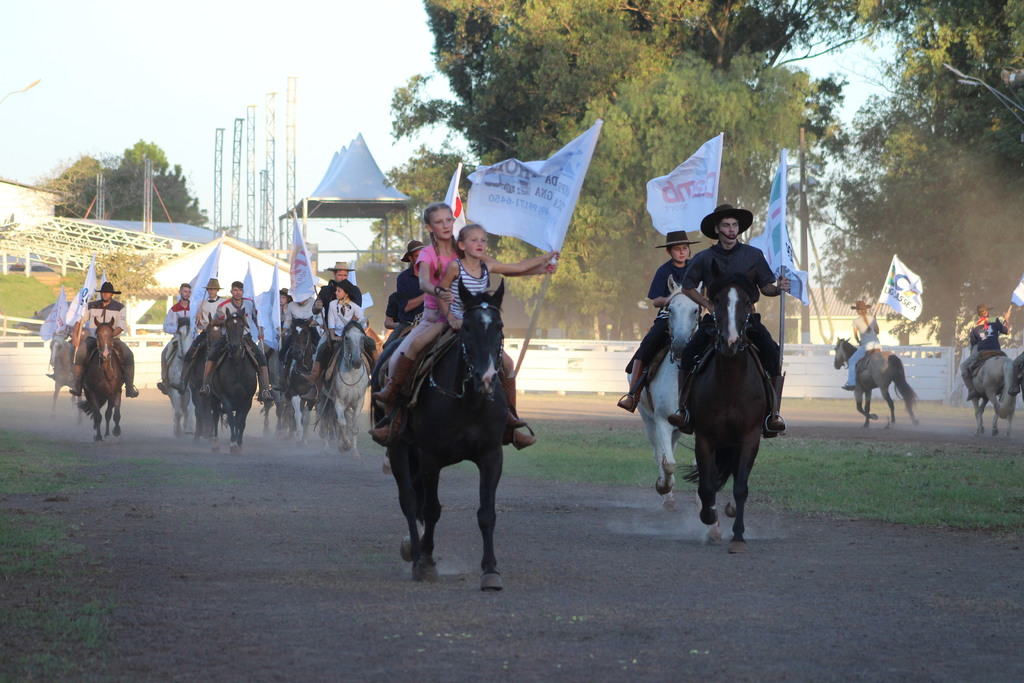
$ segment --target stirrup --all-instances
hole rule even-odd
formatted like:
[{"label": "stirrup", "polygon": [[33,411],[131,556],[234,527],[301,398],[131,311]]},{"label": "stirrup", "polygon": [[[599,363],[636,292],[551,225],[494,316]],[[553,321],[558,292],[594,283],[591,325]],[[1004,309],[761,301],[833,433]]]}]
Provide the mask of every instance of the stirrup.
[{"label": "stirrup", "polygon": [[[773,438],[786,431],[786,425],[785,421],[780,414],[776,413],[766,416],[763,426],[762,434],[763,438]],[[773,429],[769,427],[769,420],[777,419],[781,424],[781,428]]]},{"label": "stirrup", "polygon": [[168,386],[162,381],[157,383],[156,387],[160,390],[163,395],[168,395]]},{"label": "stirrup", "polygon": [[139,392],[137,388],[133,385],[125,385],[125,393],[126,397],[131,398],[136,398],[139,396]]},{"label": "stirrup", "polygon": [[209,384],[203,384],[199,391],[198,390],[199,395],[204,396],[209,396],[211,393],[211,389]]},{"label": "stirrup", "polygon": [[685,434],[693,434],[692,420],[688,410],[684,408],[682,412],[678,411],[669,415],[667,420],[671,425]]},{"label": "stirrup", "polygon": [[621,408],[631,413],[634,413],[639,403],[638,398],[629,392],[621,397],[617,403],[617,407]]}]

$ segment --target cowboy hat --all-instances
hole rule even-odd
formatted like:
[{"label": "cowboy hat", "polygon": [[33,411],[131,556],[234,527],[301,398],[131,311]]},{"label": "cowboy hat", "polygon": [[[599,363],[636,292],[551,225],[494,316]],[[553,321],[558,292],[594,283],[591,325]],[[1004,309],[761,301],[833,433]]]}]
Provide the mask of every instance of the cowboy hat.
[{"label": "cowboy hat", "polygon": [[976,307],[976,311],[978,315],[982,315],[991,311],[990,306],[986,304],[981,304]]},{"label": "cowboy hat", "polygon": [[427,245],[417,240],[412,240],[408,242],[406,254],[400,260],[404,262],[410,262],[413,254]]},{"label": "cowboy hat", "polygon": [[719,238],[715,231],[716,226],[722,219],[731,217],[736,219],[739,223],[739,230],[737,234],[744,232],[752,225],[753,219],[752,213],[748,210],[735,208],[728,204],[723,204],[716,207],[715,211],[703,218],[701,222],[700,229],[703,234],[711,239],[718,240]]},{"label": "cowboy hat", "polygon": [[206,289],[213,289],[220,290],[221,287],[217,278],[210,278],[205,288]]},{"label": "cowboy hat", "polygon": [[659,245],[654,248],[667,248],[678,245],[684,244],[688,245],[697,244],[698,240],[689,241],[687,231],[682,230],[678,231],[670,231],[666,236],[666,243]]},{"label": "cowboy hat", "polygon": [[279,295],[284,296],[288,296],[289,294],[289,289],[287,288],[281,288],[279,291]]},{"label": "cowboy hat", "polygon": [[103,283],[99,290],[100,293],[104,293],[121,294],[121,292],[115,290],[111,282],[108,281]]},{"label": "cowboy hat", "polygon": [[347,272],[355,270],[355,269],[349,266],[348,262],[338,261],[333,267],[325,270],[336,272],[339,271],[345,271]]},{"label": "cowboy hat", "polygon": [[860,310],[862,309],[867,310],[869,307],[864,300],[857,300],[855,304],[851,308],[854,310]]}]

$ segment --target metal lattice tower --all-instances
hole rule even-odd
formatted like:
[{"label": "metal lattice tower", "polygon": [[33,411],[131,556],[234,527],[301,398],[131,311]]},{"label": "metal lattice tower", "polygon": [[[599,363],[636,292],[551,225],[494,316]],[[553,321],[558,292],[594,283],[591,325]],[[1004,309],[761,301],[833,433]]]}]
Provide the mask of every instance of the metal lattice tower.
[{"label": "metal lattice tower", "polygon": [[147,156],[144,160],[144,193],[143,216],[143,232],[146,234],[152,234],[152,199],[153,177],[152,161]]},{"label": "metal lattice tower", "polygon": [[222,197],[223,175],[223,150],[224,128],[217,128],[215,132],[214,184],[213,207],[213,231],[219,231],[222,227]]},{"label": "metal lattice tower", "polygon": [[269,234],[266,209],[267,201],[267,170],[260,170],[260,177],[259,193],[261,211],[260,216],[259,232],[260,236],[258,244],[259,248],[266,249],[272,246],[266,241]]},{"label": "metal lattice tower", "polygon": [[288,77],[288,84],[286,114],[286,211],[293,211],[296,205],[296,113],[297,77]]},{"label": "metal lattice tower", "polygon": [[259,238],[259,232],[257,224],[256,201],[257,187],[256,182],[256,150],[255,135],[256,105],[248,105],[247,110],[247,210],[246,239],[252,244],[256,244]]},{"label": "metal lattice tower", "polygon": [[103,173],[99,173],[96,177],[96,217],[101,220],[105,219],[105,181]]},{"label": "metal lattice tower", "polygon": [[232,154],[232,164],[230,210],[230,221],[229,230],[235,236],[240,235],[240,201],[241,167],[244,119],[236,118],[234,124]]},{"label": "metal lattice tower", "polygon": [[265,158],[266,188],[265,201],[263,207],[266,229],[262,241],[270,248],[274,248],[277,244],[274,215],[275,175],[275,140],[276,116],[275,109],[276,91],[266,94],[266,154]]}]

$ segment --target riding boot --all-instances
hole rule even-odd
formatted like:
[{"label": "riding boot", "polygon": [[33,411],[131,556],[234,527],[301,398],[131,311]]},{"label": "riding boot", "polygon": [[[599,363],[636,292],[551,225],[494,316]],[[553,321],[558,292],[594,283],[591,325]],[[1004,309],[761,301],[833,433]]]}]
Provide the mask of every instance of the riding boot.
[{"label": "riding boot", "polygon": [[399,406],[395,408],[393,412],[380,420],[377,425],[368,432],[374,441],[380,445],[387,447],[392,445],[397,441],[403,430],[407,412],[407,408]]},{"label": "riding boot", "polygon": [[516,408],[516,382],[514,376],[510,378],[506,377],[502,377],[501,382],[502,388],[505,394],[508,410],[506,426],[514,429],[528,426],[526,421],[519,418]]},{"label": "riding boot", "polygon": [[210,380],[214,367],[214,361],[206,360],[204,368],[203,383],[198,393],[203,396],[209,396],[211,393]]},{"label": "riding boot", "polygon": [[503,445],[513,445],[517,450],[521,450],[536,443],[537,439],[532,430],[527,425],[527,429],[531,432],[528,434],[517,431],[513,427],[506,426],[502,442]]},{"label": "riding boot", "polygon": [[786,431],[786,422],[779,413],[785,376],[780,375],[772,378],[769,386],[767,387],[770,400],[770,409],[764,424],[763,435],[764,438],[773,438]]},{"label": "riding boot", "polygon": [[631,413],[635,411],[639,401],[639,394],[643,386],[646,379],[646,368],[641,360],[638,358],[633,360],[633,371],[630,377],[630,387],[628,393],[617,402],[617,406]]},{"label": "riding boot", "polygon": [[392,408],[398,401],[403,389],[406,380],[415,365],[416,361],[402,353],[396,362],[394,373],[389,377],[385,386],[382,390],[371,395],[372,400],[382,404],[387,408]]},{"label": "riding boot", "polygon": [[322,370],[322,366],[319,361],[315,361],[309,375],[299,375],[312,385],[310,390],[299,398],[302,400],[308,400],[312,401],[317,400],[319,392]]},{"label": "riding boot", "polygon": [[139,396],[139,392],[134,383],[134,378],[135,370],[133,357],[132,357],[122,359],[125,384],[125,395],[129,398],[136,398]]},{"label": "riding boot", "polygon": [[968,392],[967,396],[967,400],[973,400],[979,398],[980,396],[973,382],[973,373],[970,368],[965,368],[962,374],[961,372],[963,381]]},{"label": "riding boot", "polygon": [[693,428],[690,413],[687,406],[689,394],[692,384],[693,373],[691,372],[684,375],[680,392],[680,398],[679,400],[680,410],[668,416],[667,421],[676,428],[685,434],[693,434]]},{"label": "riding boot", "polygon": [[274,400],[271,390],[271,384],[269,378],[268,367],[264,365],[262,366],[258,366],[258,374],[257,374],[260,393],[259,402],[269,402]]},{"label": "riding boot", "polygon": [[84,373],[84,365],[74,364],[73,366],[73,380],[71,386],[69,386],[69,393],[74,396],[80,397],[82,393],[82,376]]}]

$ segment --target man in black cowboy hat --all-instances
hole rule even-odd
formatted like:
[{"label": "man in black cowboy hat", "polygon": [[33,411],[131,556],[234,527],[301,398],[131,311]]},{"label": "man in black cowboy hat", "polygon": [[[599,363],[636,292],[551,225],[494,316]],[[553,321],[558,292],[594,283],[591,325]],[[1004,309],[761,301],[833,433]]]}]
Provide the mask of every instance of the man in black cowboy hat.
[{"label": "man in black cowboy hat", "polygon": [[658,268],[652,280],[648,295],[658,313],[649,331],[645,336],[626,369],[629,374],[629,391],[617,402],[617,406],[633,413],[638,405],[639,392],[646,381],[646,371],[650,363],[659,350],[669,343],[668,318],[667,304],[670,297],[669,278],[673,278],[677,285],[681,285],[690,257],[690,246],[698,242],[689,240],[685,230],[668,232],[665,243],[656,247],[665,249],[670,258]]},{"label": "man in black cowboy hat", "polygon": [[[976,311],[978,319],[969,334],[970,355],[961,362],[960,369],[962,378],[968,391],[967,401],[980,397],[973,382],[973,375],[983,360],[982,353],[986,351],[1001,351],[998,335],[1005,335],[1009,334],[1008,322],[1012,311],[1012,305],[1006,311],[1005,318],[1006,324],[997,318],[993,321],[989,320],[990,307],[985,304],[977,305]],[[986,358],[991,356],[996,354],[988,354]]]},{"label": "man in black cowboy hat", "polygon": [[130,398],[138,397],[139,393],[134,384],[134,356],[129,347],[117,337],[127,328],[124,305],[120,302],[113,300],[113,295],[122,293],[115,290],[111,282],[104,282],[100,289],[100,299],[89,303],[84,316],[76,325],[72,339],[78,340],[83,329],[88,334],[83,343],[77,344],[74,359],[74,381],[69,390],[72,395],[81,396],[82,391],[81,380],[84,370],[84,365],[90,354],[96,347],[95,331],[98,324],[104,322],[112,322],[115,337],[114,342],[115,352],[121,362],[125,383],[125,395]]},{"label": "man in black cowboy hat", "polygon": [[[725,275],[754,273],[754,283],[762,295],[775,297],[790,290],[790,279],[783,277],[776,279],[761,250],[738,241],[738,236],[750,227],[753,221],[752,212],[723,204],[701,221],[701,233],[718,242],[693,258],[683,277],[684,293],[711,313],[714,313],[714,304],[696,289],[703,282],[705,287],[716,277],[712,273],[712,264],[717,264],[718,274]],[[751,317],[747,332],[748,338],[758,349],[761,362],[774,387],[774,402],[765,423],[765,435],[770,436],[785,431],[786,425],[777,408],[781,398],[782,380],[778,346],[760,320],[760,316],[756,314]],[[715,333],[706,316],[704,323],[684,350],[680,363],[684,375],[692,374],[697,358],[710,334]],[[688,412],[671,415],[669,421],[686,433],[692,433]],[[684,383],[680,404],[685,405],[690,383],[688,379]],[[754,303],[759,298],[755,290]]]},{"label": "man in black cowboy hat", "polygon": [[[326,269],[334,272],[334,277],[332,281],[322,287],[317,297],[319,304],[318,309],[318,313],[322,314],[323,320],[323,328],[327,329],[327,311],[330,303],[336,299],[336,295],[335,291],[339,286],[340,282],[348,280],[350,271],[355,270],[349,266],[348,262],[338,261],[334,267]],[[350,282],[355,289],[355,295],[350,297],[353,303],[362,307],[362,294],[360,289]]]}]

